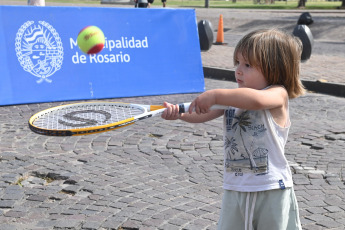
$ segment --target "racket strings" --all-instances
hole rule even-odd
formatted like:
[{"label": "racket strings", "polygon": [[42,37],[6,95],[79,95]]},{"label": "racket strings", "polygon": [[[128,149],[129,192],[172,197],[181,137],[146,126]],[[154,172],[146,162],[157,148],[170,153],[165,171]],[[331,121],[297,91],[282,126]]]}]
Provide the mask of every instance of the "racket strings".
[{"label": "racket strings", "polygon": [[66,107],[62,107],[45,113],[37,117],[37,119],[32,123],[37,127],[52,130],[63,130],[84,128],[88,128],[97,126],[101,126],[109,124],[117,123],[139,115],[145,112],[144,108],[137,107],[133,107],[128,105],[106,104],[102,105],[96,104],[94,105],[72,106]]}]

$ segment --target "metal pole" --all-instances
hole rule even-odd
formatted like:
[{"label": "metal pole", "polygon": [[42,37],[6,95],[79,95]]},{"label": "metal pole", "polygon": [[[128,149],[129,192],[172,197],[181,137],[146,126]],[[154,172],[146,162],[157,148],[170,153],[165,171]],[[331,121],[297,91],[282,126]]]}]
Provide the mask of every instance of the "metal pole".
[{"label": "metal pole", "polygon": [[205,0],[205,8],[209,8],[209,0]]}]

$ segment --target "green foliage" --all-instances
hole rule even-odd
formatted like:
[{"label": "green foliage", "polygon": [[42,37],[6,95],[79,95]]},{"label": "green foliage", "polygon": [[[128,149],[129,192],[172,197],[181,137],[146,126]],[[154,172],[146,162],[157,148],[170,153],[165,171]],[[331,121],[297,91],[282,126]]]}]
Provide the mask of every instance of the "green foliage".
[{"label": "green foliage", "polygon": [[[270,0],[252,0],[237,0],[234,2],[232,2],[236,0],[209,0],[209,8],[222,8],[245,9],[265,9],[269,10],[273,9],[280,10],[286,10],[297,9],[298,4],[298,0],[280,0],[282,1],[274,0],[276,1]],[[306,10],[317,9],[321,9],[328,10],[336,9],[342,5],[342,1],[326,0],[307,0],[306,5],[304,9]],[[176,7],[182,7],[205,8],[205,0],[167,0],[167,6]],[[101,4],[101,0],[44,0],[50,3],[56,2],[60,3],[83,4]],[[153,6],[161,7],[162,5],[161,0],[154,0]],[[28,1],[26,0],[18,0],[21,1]]]},{"label": "green foliage", "polygon": [[[269,1],[261,0],[261,3],[254,3],[254,1],[242,0],[238,0],[234,3],[232,0],[228,1],[224,0],[220,1],[221,0],[209,0],[209,8],[223,8],[246,9],[285,9],[283,10],[297,9],[298,3],[296,0],[292,1],[275,1],[272,3]],[[335,9],[341,6],[341,1],[312,1],[308,0],[305,9]],[[167,5],[171,6],[188,7],[205,7],[205,0],[167,0]],[[158,0],[156,0],[153,5],[157,5],[158,7],[162,3]]]}]

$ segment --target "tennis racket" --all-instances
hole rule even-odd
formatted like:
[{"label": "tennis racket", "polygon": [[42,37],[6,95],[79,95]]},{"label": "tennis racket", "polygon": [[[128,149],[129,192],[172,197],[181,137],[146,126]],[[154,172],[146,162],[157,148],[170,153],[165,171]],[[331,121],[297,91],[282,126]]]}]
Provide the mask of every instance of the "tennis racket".
[{"label": "tennis racket", "polygon": [[[164,106],[156,105],[149,105],[133,104],[114,102],[85,102],[81,103],[69,104],[50,108],[39,112],[33,115],[29,120],[29,126],[32,131],[39,134],[53,136],[68,136],[85,135],[109,131],[127,126],[141,120],[162,114],[166,108]],[[189,109],[190,103],[179,104],[179,113],[186,113]],[[215,105],[210,108],[213,109],[223,109],[228,108],[225,106]]]}]

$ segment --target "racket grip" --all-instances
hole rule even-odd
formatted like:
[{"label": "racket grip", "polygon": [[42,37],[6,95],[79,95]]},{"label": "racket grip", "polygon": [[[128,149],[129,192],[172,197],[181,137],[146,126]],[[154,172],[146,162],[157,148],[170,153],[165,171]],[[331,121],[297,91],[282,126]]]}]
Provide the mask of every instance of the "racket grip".
[{"label": "racket grip", "polygon": [[181,113],[185,113],[188,112],[189,108],[191,103],[182,103],[180,104],[179,105],[179,111],[180,115]]},{"label": "racket grip", "polygon": [[[179,113],[184,113],[188,112],[189,108],[191,104],[192,103],[183,103],[179,104]],[[227,109],[228,107],[229,106],[218,105],[214,105],[210,107],[211,110],[220,109]]]}]

